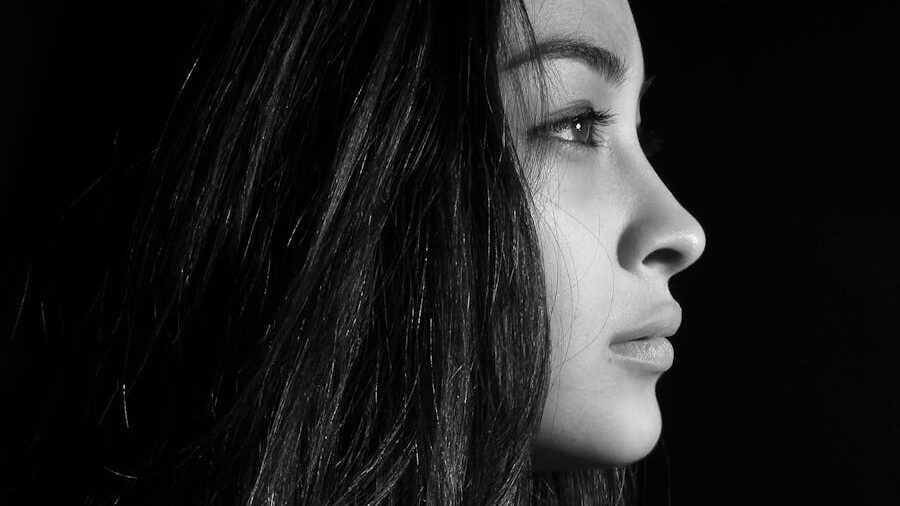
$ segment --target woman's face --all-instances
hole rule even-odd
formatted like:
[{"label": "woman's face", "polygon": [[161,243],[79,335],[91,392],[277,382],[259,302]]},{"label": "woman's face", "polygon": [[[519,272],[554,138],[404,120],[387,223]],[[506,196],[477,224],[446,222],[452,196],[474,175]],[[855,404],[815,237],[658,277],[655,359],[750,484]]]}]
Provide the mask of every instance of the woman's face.
[{"label": "woman's face", "polygon": [[627,0],[525,0],[548,77],[545,117],[532,107],[540,93],[526,56],[514,57],[503,70],[507,86],[513,78],[523,92],[525,108],[511,107],[518,151],[524,155],[539,147],[544,153],[537,163],[539,175],[534,178],[536,224],[539,232],[547,284],[553,346],[551,383],[535,452],[536,467],[554,469],[577,466],[619,465],[642,458],[655,446],[662,426],[655,391],[656,382],[672,362],[672,348],[667,338],[680,326],[681,308],[668,291],[668,279],[697,260],[705,246],[704,232],[697,221],[677,202],[646,159],[638,140],[639,101],[644,79],[642,50]]}]

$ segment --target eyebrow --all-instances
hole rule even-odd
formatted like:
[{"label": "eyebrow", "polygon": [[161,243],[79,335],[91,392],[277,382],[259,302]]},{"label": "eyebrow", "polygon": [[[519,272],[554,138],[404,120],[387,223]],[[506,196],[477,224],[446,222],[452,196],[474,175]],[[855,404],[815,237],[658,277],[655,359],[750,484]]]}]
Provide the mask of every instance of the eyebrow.
[{"label": "eyebrow", "polygon": [[510,58],[504,66],[504,71],[510,71],[524,64],[538,60],[571,59],[580,61],[594,71],[603,76],[615,86],[621,86],[625,79],[628,72],[628,66],[622,58],[609,50],[592,44],[583,40],[570,38],[552,38],[537,43],[533,48],[519,53]]},{"label": "eyebrow", "polygon": [[639,93],[639,102],[643,100],[643,98],[650,88],[656,78],[655,74],[645,78],[641,86]]}]

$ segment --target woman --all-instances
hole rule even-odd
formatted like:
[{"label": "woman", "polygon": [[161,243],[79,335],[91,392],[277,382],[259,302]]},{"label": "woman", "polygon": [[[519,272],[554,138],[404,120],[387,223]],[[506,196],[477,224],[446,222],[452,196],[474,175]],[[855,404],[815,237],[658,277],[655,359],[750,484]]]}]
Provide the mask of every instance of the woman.
[{"label": "woman", "polygon": [[626,1],[527,2],[537,44],[552,80],[547,96],[549,119],[536,130],[558,147],[540,169],[547,176],[536,185],[536,220],[547,284],[553,344],[552,380],[537,443],[546,455],[537,461],[553,468],[629,463],[646,455],[659,437],[660,419],[654,392],[655,381],[671,365],[672,348],[665,338],[677,332],[682,311],[667,289],[669,278],[698,259],[706,242],[701,226],[676,201],[649,165],[638,139],[640,123],[639,101],[644,85],[643,59],[636,29]]},{"label": "woman", "polygon": [[[669,337],[680,325],[680,308],[668,292],[667,281],[700,257],[705,241],[701,227],[674,199],[648,163],[638,140],[639,100],[644,80],[640,44],[625,0],[532,0],[520,2],[324,1],[246,1],[221,39],[216,31],[190,78],[162,146],[129,250],[121,307],[98,309],[95,383],[86,403],[98,473],[84,493],[91,501],[210,504],[607,504],[621,501],[625,466],[650,452],[661,430],[654,384],[673,361]],[[105,300],[119,299],[111,283]]]}]

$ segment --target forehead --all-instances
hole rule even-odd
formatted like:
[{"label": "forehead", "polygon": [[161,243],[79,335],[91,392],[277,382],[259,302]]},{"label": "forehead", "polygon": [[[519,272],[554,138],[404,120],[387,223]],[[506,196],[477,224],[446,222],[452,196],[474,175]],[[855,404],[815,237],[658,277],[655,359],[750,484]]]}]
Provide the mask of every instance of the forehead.
[{"label": "forehead", "polygon": [[611,51],[620,57],[634,70],[642,71],[643,62],[637,29],[627,0],[525,0],[526,9],[538,40],[559,37],[569,37],[584,40]]}]

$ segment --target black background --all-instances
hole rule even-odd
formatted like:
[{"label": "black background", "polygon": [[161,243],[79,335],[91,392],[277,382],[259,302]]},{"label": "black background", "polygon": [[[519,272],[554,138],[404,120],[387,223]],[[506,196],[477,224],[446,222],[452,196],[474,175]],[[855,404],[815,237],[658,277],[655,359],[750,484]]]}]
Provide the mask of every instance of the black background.
[{"label": "black background", "polygon": [[[888,4],[707,0],[688,2],[633,2],[649,73],[657,77],[642,107],[645,124],[664,138],[664,150],[654,161],[664,181],[705,227],[709,245],[700,262],[673,280],[671,289],[685,309],[684,325],[675,340],[679,358],[658,386],[665,421],[662,442],[644,463],[643,504],[900,504],[900,401],[898,375],[898,239],[897,130],[892,102],[898,89],[896,46],[899,9]],[[71,2],[6,0],[0,7],[0,218],[3,257],[0,330],[5,340],[0,367],[6,437],[15,439],[16,419],[32,420],[33,396],[47,395],[50,379],[40,380],[51,366],[37,363],[41,347],[13,334],[19,302],[29,282],[29,260],[50,246],[52,236],[77,197],[105,172],[133,164],[148,157],[190,64],[192,49],[216,1]]]}]

